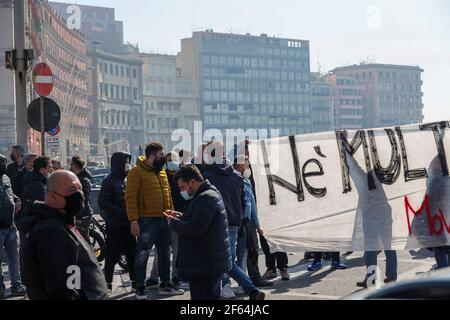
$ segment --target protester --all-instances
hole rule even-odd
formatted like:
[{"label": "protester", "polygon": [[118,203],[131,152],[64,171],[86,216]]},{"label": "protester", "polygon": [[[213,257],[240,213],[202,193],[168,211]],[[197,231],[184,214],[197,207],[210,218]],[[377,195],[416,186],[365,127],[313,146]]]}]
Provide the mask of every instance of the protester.
[{"label": "protester", "polygon": [[[169,185],[170,185],[172,199],[173,201],[174,210],[178,212],[184,212],[186,208],[188,203],[181,195],[180,190],[177,183],[174,178],[176,174],[180,168],[181,162],[180,155],[175,152],[169,152],[166,157],[166,162]],[[171,238],[172,254],[172,282],[175,287],[184,289],[188,289],[184,284],[179,281],[176,263],[178,251],[178,236],[176,232],[172,232]]]},{"label": "protester", "polygon": [[[309,271],[317,271],[323,268],[322,257],[323,259],[323,252],[314,252],[313,263],[306,269]],[[331,269],[340,270],[344,270],[348,267],[341,263],[340,258],[340,252],[332,252],[330,253],[331,259]]]},{"label": "protester", "polygon": [[11,180],[12,185],[14,194],[20,198],[21,200],[23,197],[23,184],[25,175],[33,171],[33,165],[35,160],[38,156],[34,154],[26,154],[23,161],[23,166],[22,166],[17,174],[14,179]]},{"label": "protester", "polygon": [[89,242],[89,228],[90,228],[93,211],[90,203],[91,183],[92,176],[89,172],[85,167],[85,161],[78,156],[74,156],[71,160],[70,167],[70,171],[76,174],[82,186],[82,190],[84,195],[84,209],[77,215],[76,219],[76,223],[77,227],[85,239]]},{"label": "protester", "polygon": [[196,165],[200,172],[203,173],[204,169],[205,169],[204,152],[207,146],[207,144],[205,143],[200,144],[197,149],[197,153],[192,159],[192,163]]},{"label": "protester", "polygon": [[57,160],[52,160],[51,162],[53,170],[56,171],[60,170],[64,170],[63,165],[62,167],[61,161]]},{"label": "protester", "polygon": [[243,225],[241,227],[242,232],[238,238],[237,251],[237,264],[244,272],[248,269],[248,274],[256,287],[269,287],[273,285],[273,283],[262,279],[258,265],[258,250],[259,250],[257,233],[263,234],[263,231],[260,226],[258,216],[255,198],[253,191],[252,185],[249,179],[251,175],[251,171],[250,167],[249,158],[245,156],[236,157],[234,168],[243,175],[244,181],[245,200],[244,221]]},{"label": "protester", "polygon": [[238,231],[242,221],[243,213],[245,206],[245,198],[244,183],[241,174],[234,170],[229,160],[224,157],[223,143],[218,142],[212,142],[207,145],[205,151],[207,159],[203,174],[204,178],[210,181],[210,183],[216,187],[220,193],[224,202],[227,215],[229,230],[232,261],[232,269],[224,275],[223,286],[221,294],[223,298],[231,299],[236,296],[231,288],[230,277],[237,281],[246,293],[250,295],[250,300],[264,300],[265,294],[257,289],[251,280],[236,263],[236,255]]},{"label": "protester", "polygon": [[288,270],[288,256],[286,252],[276,252],[272,253],[268,244],[267,240],[264,235],[260,234],[260,244],[265,256],[265,262],[267,269],[265,273],[261,276],[265,280],[272,280],[277,278],[277,268],[280,272],[282,281],[290,281],[290,276]]},{"label": "protester", "polygon": [[[18,145],[16,145],[12,147],[11,151],[10,158],[12,161],[12,163],[8,164],[7,169],[6,175],[9,177],[10,181],[14,181],[19,172],[24,166],[24,158],[25,152],[22,146]],[[14,190],[14,185],[13,187],[13,192]]]},{"label": "protester", "polygon": [[106,241],[105,264],[105,277],[109,291],[112,292],[112,283],[115,266],[118,262],[123,253],[126,258],[130,279],[132,286],[132,292],[136,290],[135,263],[136,239],[131,233],[130,228],[130,224],[127,217],[125,199],[126,178],[128,173],[131,169],[131,155],[123,152],[117,152],[112,155],[111,160],[111,173],[103,180],[99,195],[99,206],[106,223]]},{"label": "protester", "polygon": [[195,165],[189,164],[182,167],[174,176],[183,198],[190,201],[184,213],[170,210],[165,212],[171,221],[171,227],[178,235],[178,246],[179,250],[177,262],[178,270],[178,276],[183,280],[189,281],[191,300],[220,300],[221,286],[221,281],[224,273],[232,268],[227,216],[224,203],[218,190],[204,179]]},{"label": "protester", "polygon": [[[47,181],[48,187],[44,202],[35,202],[32,206],[29,216],[24,218],[21,223],[21,227],[27,235],[23,242],[23,258],[22,271],[27,288],[28,297],[32,300],[90,300],[105,299],[107,295],[107,287],[105,279],[92,249],[74,226],[74,218],[83,210],[84,202],[81,183],[75,174],[68,171],[61,170],[51,174]],[[77,274],[82,276],[78,279],[80,285],[80,289],[70,285],[74,283],[74,278]]]},{"label": "protester", "polygon": [[43,201],[46,193],[46,188],[47,180],[48,176],[52,173],[52,167],[50,159],[47,157],[37,157],[33,164],[33,171],[28,173],[24,176],[23,183],[24,185],[23,190],[23,194],[22,198],[23,204],[22,218],[27,215],[29,208],[33,203],[35,201]]},{"label": "protester", "polygon": [[[14,221],[14,215],[20,211],[21,205],[20,199],[13,193],[9,177],[6,175],[7,167],[7,158],[0,154],[0,238],[0,263],[2,263],[5,251],[7,255],[9,275],[11,280],[11,294],[14,296],[25,294],[25,288],[22,283],[20,274],[17,230]],[[5,289],[3,273],[0,268],[0,299],[5,298]]]},{"label": "protester", "polygon": [[183,290],[174,288],[170,280],[170,228],[167,220],[162,213],[166,210],[173,210],[173,206],[168,179],[166,172],[163,168],[166,161],[164,153],[164,148],[160,143],[152,142],[145,149],[145,157],[139,157],[137,161],[137,165],[129,172],[127,182],[125,195],[128,219],[131,223],[131,232],[137,238],[136,263],[136,280],[137,286],[136,299],[141,300],[146,299],[145,286],[145,282],[148,258],[153,245],[156,245],[158,253],[158,263],[161,280],[159,291],[160,295],[177,295],[184,294]]}]

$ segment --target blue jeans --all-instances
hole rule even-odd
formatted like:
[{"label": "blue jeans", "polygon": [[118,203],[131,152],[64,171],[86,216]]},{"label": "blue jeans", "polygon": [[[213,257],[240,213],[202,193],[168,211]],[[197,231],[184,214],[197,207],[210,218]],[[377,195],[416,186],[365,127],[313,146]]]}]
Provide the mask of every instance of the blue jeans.
[{"label": "blue jeans", "polygon": [[[397,278],[397,256],[396,251],[392,250],[385,250],[386,262],[386,278],[390,280],[396,280]],[[364,253],[364,260],[367,268],[370,266],[377,266],[377,255],[378,255],[377,251],[367,251],[365,252]],[[366,277],[368,277],[372,274],[367,274]]]},{"label": "blue jeans", "polygon": [[159,274],[162,282],[169,282],[170,278],[170,249],[171,233],[167,218],[140,218],[138,221],[140,228],[140,236],[137,240],[136,253],[136,282],[137,286],[144,286],[146,277],[147,265],[151,249],[155,244],[158,255],[158,260]]},{"label": "blue jeans", "polygon": [[[17,230],[15,226],[4,229],[0,227],[0,264],[3,260],[3,254],[6,249],[8,263],[9,273],[12,287],[17,287],[15,286],[21,285],[21,281],[19,269],[19,262],[18,241]],[[0,268],[0,289],[5,290],[3,273]]]},{"label": "blue jeans", "polygon": [[248,255],[247,240],[247,234],[245,230],[241,236],[238,235],[237,244],[237,255],[236,253],[237,259],[237,265],[245,272],[243,273],[247,273],[247,259]]},{"label": "blue jeans", "polygon": [[445,268],[450,266],[450,255],[449,251],[450,249],[447,247],[435,247],[437,248],[433,248],[433,250],[435,258],[437,265],[437,269]]},{"label": "blue jeans", "polygon": [[234,279],[243,289],[247,294],[257,289],[247,274],[245,274],[243,270],[237,265],[236,260],[237,239],[238,233],[238,227],[234,226],[230,226],[229,228],[230,246],[231,250],[232,268],[228,273],[224,275],[223,280],[223,286],[230,284],[230,277]]}]

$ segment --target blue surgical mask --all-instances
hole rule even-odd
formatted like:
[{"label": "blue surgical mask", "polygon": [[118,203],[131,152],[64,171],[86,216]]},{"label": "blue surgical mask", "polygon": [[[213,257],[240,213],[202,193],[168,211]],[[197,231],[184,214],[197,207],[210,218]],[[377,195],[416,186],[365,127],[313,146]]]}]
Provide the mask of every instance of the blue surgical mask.
[{"label": "blue surgical mask", "polygon": [[181,191],[180,193],[184,200],[189,201],[193,199],[194,195],[189,195],[187,191]]},{"label": "blue surgical mask", "polygon": [[173,161],[171,161],[167,163],[167,169],[172,172],[178,171],[180,166],[179,162]]}]

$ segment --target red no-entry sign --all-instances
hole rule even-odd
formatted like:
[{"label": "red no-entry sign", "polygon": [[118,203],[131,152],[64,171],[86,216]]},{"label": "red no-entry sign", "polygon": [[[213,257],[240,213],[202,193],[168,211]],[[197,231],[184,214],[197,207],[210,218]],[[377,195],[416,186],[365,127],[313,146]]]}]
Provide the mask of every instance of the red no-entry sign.
[{"label": "red no-entry sign", "polygon": [[47,97],[51,92],[53,88],[53,75],[51,70],[49,66],[45,63],[39,63],[34,67],[33,72],[33,80],[34,88],[37,94],[42,97]]}]

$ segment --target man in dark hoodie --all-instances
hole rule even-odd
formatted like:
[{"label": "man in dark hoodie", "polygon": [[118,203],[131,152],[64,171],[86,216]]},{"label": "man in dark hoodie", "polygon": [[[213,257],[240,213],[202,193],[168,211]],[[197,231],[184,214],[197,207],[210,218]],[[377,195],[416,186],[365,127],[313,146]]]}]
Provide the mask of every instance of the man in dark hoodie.
[{"label": "man in dark hoodie", "polygon": [[70,171],[76,174],[82,186],[82,190],[84,195],[84,209],[77,215],[76,220],[77,227],[80,231],[84,238],[89,242],[89,228],[91,223],[91,219],[93,211],[90,202],[91,185],[90,183],[92,176],[85,167],[85,161],[78,156],[73,156],[70,165]]},{"label": "man in dark hoodie", "polygon": [[127,262],[130,279],[132,283],[132,291],[136,290],[135,275],[135,261],[136,241],[135,237],[131,234],[126,208],[125,198],[126,178],[128,173],[131,168],[131,155],[123,152],[117,152],[112,155],[111,160],[111,173],[103,180],[99,195],[99,206],[105,219],[106,227],[105,277],[108,286],[108,290],[112,290],[112,283],[115,265],[117,264],[122,254],[125,254]]},{"label": "man in dark hoodie", "polygon": [[80,181],[72,172],[61,170],[52,174],[48,179],[48,190],[45,196],[45,202],[34,202],[28,216],[21,221],[21,228],[26,235],[22,245],[23,254],[22,269],[22,274],[27,287],[27,294],[31,300],[92,300],[105,299],[107,295],[107,287],[105,279],[95,256],[91,248],[74,226],[74,217],[84,209],[84,199]]},{"label": "man in dark hoodie", "polygon": [[230,238],[230,244],[232,259],[232,268],[224,277],[222,292],[222,297],[230,299],[235,297],[230,284],[230,277],[237,281],[238,283],[250,297],[253,300],[263,300],[265,296],[263,292],[259,291],[249,277],[236,263],[236,257],[238,230],[241,225],[245,208],[245,200],[244,181],[242,175],[234,169],[230,161],[224,157],[224,151],[223,144],[219,142],[213,142],[208,144],[205,150],[206,164],[203,174],[204,178],[209,180],[210,183],[217,188],[221,195],[224,203],[227,214]]},{"label": "man in dark hoodie", "polygon": [[22,198],[23,206],[22,217],[26,216],[30,206],[32,205],[34,201],[43,201],[45,196],[46,190],[47,178],[53,171],[51,162],[50,158],[46,157],[37,157],[33,164],[33,171],[26,174],[23,181],[24,185]]}]

